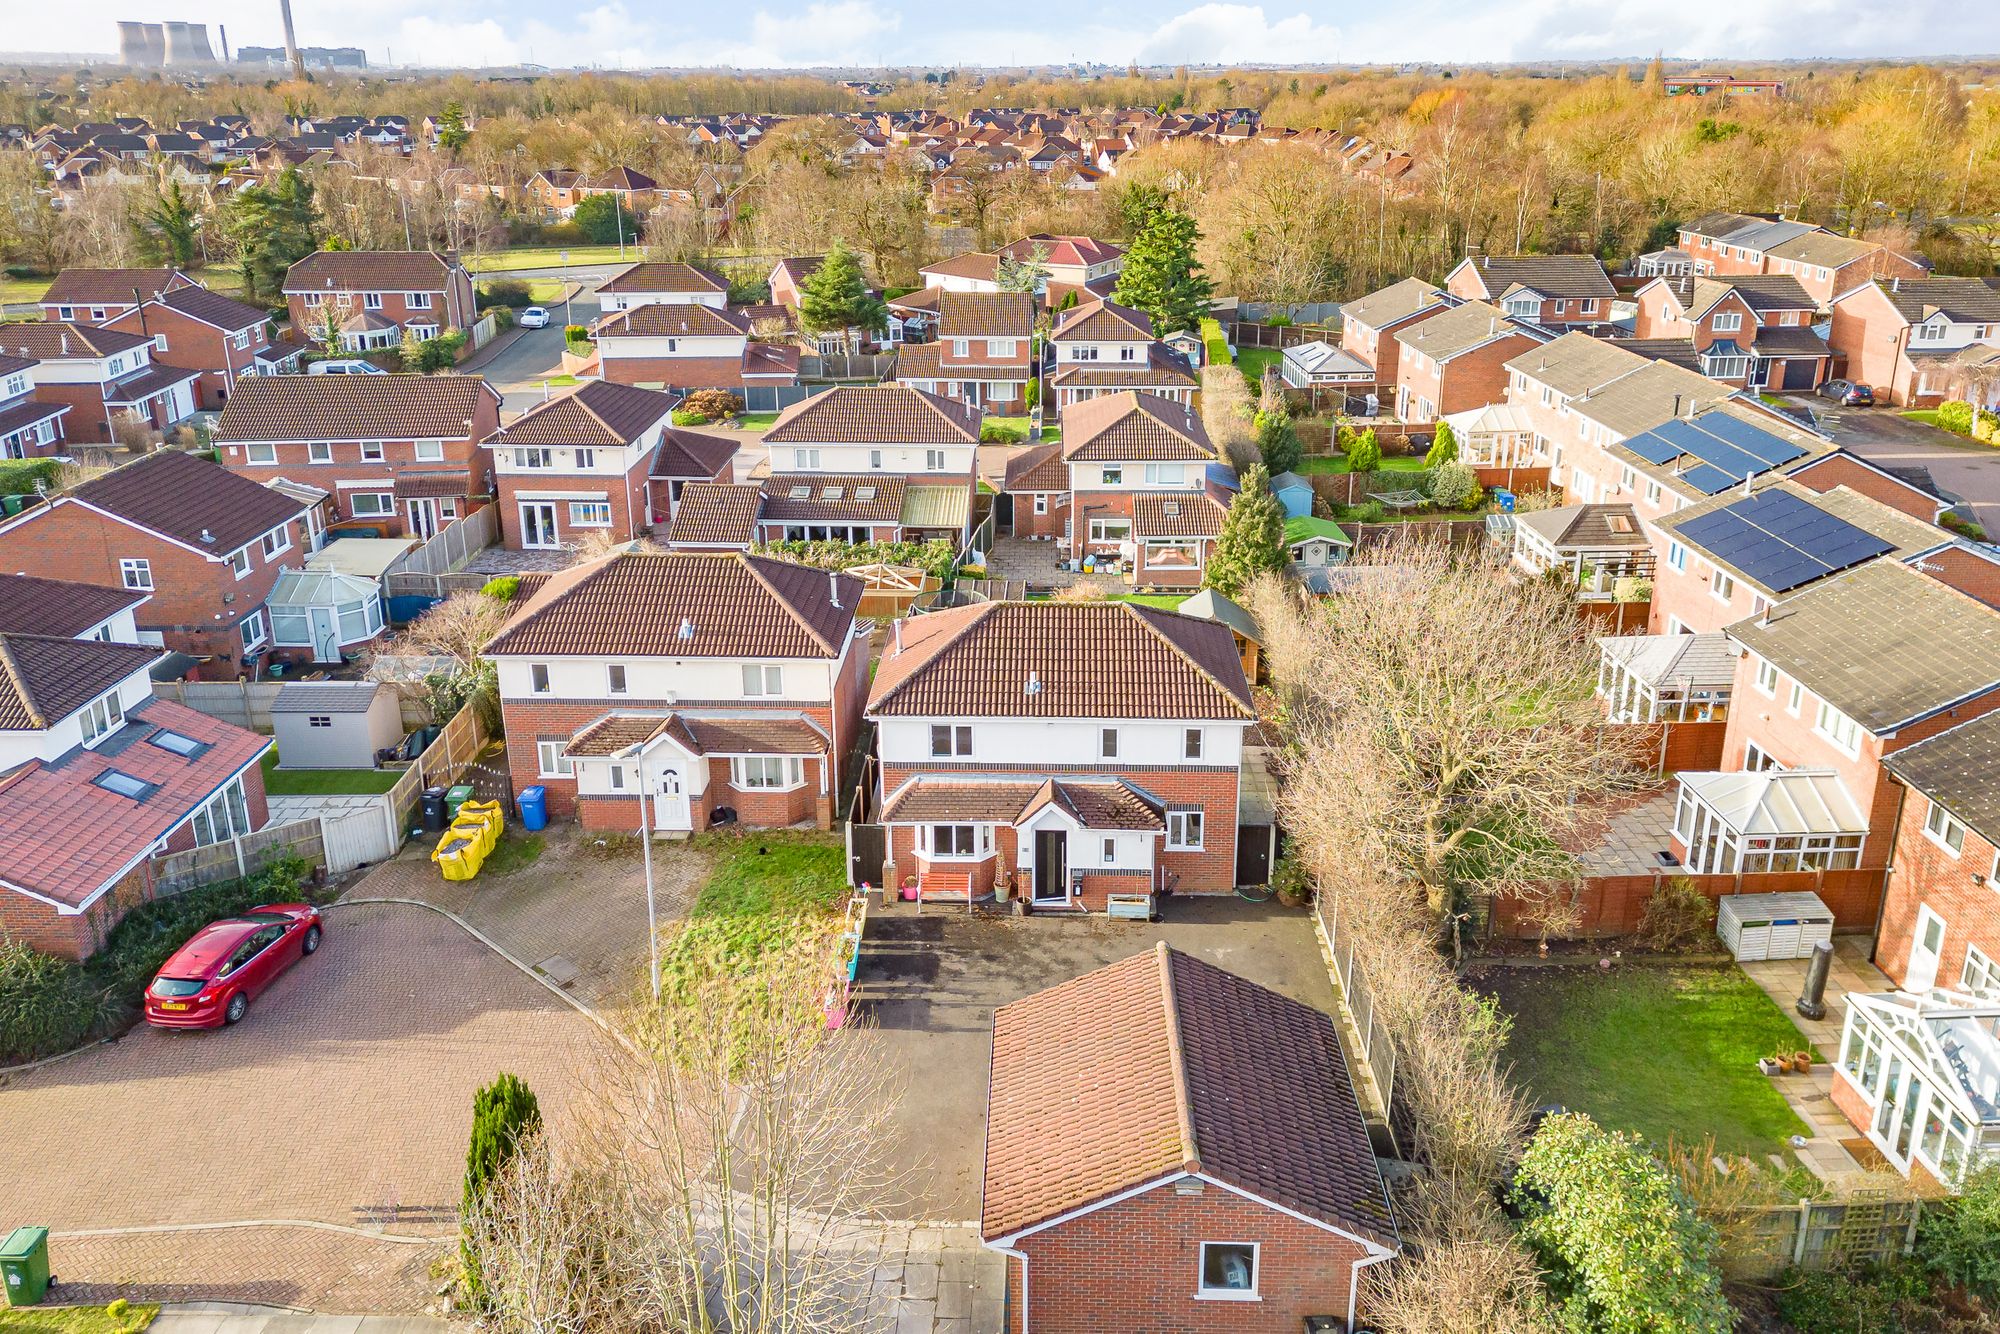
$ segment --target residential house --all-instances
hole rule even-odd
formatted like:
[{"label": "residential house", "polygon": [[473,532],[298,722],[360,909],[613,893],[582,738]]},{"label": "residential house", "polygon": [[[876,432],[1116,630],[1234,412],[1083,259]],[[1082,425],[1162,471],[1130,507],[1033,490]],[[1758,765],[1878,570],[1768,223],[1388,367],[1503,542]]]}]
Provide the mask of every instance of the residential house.
[{"label": "residential house", "polygon": [[1785,95],[1785,80],[1744,79],[1728,74],[1691,73],[1664,77],[1664,89],[1666,96],[1715,96],[1727,98],[1745,97],[1766,100],[1775,100]]},{"label": "residential house", "polygon": [[62,269],[38,302],[45,321],[100,325],[132,311],[138,303],[154,299],[170,291],[199,288],[201,284],[180,270],[170,267],[148,268],[71,268]]},{"label": "residential house", "polygon": [[146,455],[0,520],[0,570],[39,573],[151,595],[134,613],[139,640],[192,658],[192,673],[205,680],[253,676],[270,646],[271,630],[265,604],[280,574],[299,565],[309,536],[308,503],[240,476],[193,454],[166,449]]},{"label": "residential house", "polygon": [[726,311],[728,304],[728,283],[716,274],[684,263],[641,261],[609,277],[597,290],[600,304],[606,315],[651,304],[696,304]]},{"label": "residential house", "polygon": [[[572,189],[578,201],[594,195],[608,195],[616,199],[623,209],[642,218],[659,203],[662,188],[655,179],[630,167],[620,166],[605,172],[588,175],[575,182]],[[639,239],[636,233],[629,238],[636,245]]]},{"label": "residential house", "polygon": [[2000,401],[2000,292],[1972,277],[1928,277],[1917,279],[1872,279],[1834,298],[1828,342],[1844,362],[1843,377],[1871,386],[1896,407],[1931,408],[1948,397],[1964,397],[1972,382],[1979,382],[1977,396],[1985,405]]},{"label": "residential house", "polygon": [[[996,256],[1026,264],[1035,262],[1041,271],[1037,291],[1047,306],[1055,309],[1073,291],[1082,302],[1110,297],[1124,263],[1125,248],[1089,237],[1035,233],[1001,247]],[[1076,170],[1094,171],[1079,164]]]},{"label": "residential house", "polygon": [[1059,314],[1048,341],[1054,350],[1054,368],[1048,379],[1058,409],[1101,395],[1137,390],[1178,403],[1190,403],[1198,381],[1183,358],[1156,340],[1150,315],[1103,299],[1093,299]]},{"label": "residential house", "polygon": [[71,410],[67,404],[42,401],[35,393],[36,362],[29,358],[12,356],[0,351],[0,460],[28,458],[50,454],[63,435],[63,418]]},{"label": "residential house", "polygon": [[155,362],[156,344],[148,337],[72,323],[40,321],[0,325],[0,356],[11,355],[34,362],[31,390],[37,403],[68,409],[61,420],[60,438],[78,444],[109,444],[120,441],[120,429],[133,425],[146,432],[169,432],[196,411],[194,387],[200,373]]},{"label": "residential house", "polygon": [[1159,1327],[1207,1331],[1352,1330],[1365,1269],[1393,1258],[1401,1243],[1335,1024],[1328,1014],[1162,944],[1150,950],[995,1010],[980,1225],[982,1241],[1007,1257],[1009,1334],[1076,1334]]},{"label": "residential house", "polygon": [[1069,544],[1071,515],[1070,474],[1060,442],[1047,441],[1009,452],[1000,488],[1010,536],[1035,540],[1058,540]]},{"label": "residential house", "polygon": [[1704,215],[1679,228],[1679,246],[1695,274],[1785,274],[1797,279],[1822,312],[1829,311],[1835,298],[1875,277],[1910,279],[1928,277],[1927,265],[1875,242],[1840,236],[1816,225],[1769,216],[1721,212]]},{"label": "residential house", "polygon": [[[653,464],[671,427],[671,414],[679,400],[673,395],[607,381],[590,381],[533,407],[509,424],[486,435],[480,444],[490,452],[504,543],[509,549],[554,549],[573,545],[589,535],[631,540],[645,536],[654,521]],[[671,500],[671,487],[662,486],[662,497]]]},{"label": "residential house", "polygon": [[758,520],[759,535],[766,541],[887,541],[944,538],[961,545],[969,535],[981,417],[978,408],[906,385],[838,386],[785,409],[764,437],[771,461]]},{"label": "residential house", "polygon": [[1838,450],[1792,468],[1788,474],[1791,480],[1821,493],[1843,485],[1928,523],[1936,523],[1952,503],[1937,493],[1936,484],[1926,467],[1888,464],[1869,460],[1845,450]]},{"label": "residential house", "polygon": [[344,350],[355,351],[397,347],[408,333],[421,341],[453,329],[469,329],[477,318],[473,282],[454,251],[322,251],[300,260],[289,268],[283,286],[295,338],[317,340],[321,329],[332,323]]},{"label": "residential house", "polygon": [[1900,801],[1893,856],[1874,952],[1875,961],[1903,991],[1922,993],[1935,987],[2000,1000],[2000,912],[1993,901],[2000,892],[2000,824],[1996,824],[1993,797],[2000,758],[2000,713],[1986,713],[1887,755],[1882,763],[1898,786]]},{"label": "residential house", "polygon": [[163,651],[136,643],[132,611],[145,595],[107,587],[34,578],[0,576],[0,793],[0,935],[61,958],[82,959],[95,951],[127,910],[155,896],[152,857],[249,833],[268,820],[259,760],[270,740],[153,695],[151,674]]},{"label": "residential house", "polygon": [[1208,469],[1217,457],[1200,419],[1190,406],[1141,392],[1129,391],[1079,402],[1063,411],[1062,459],[1069,472],[1069,504],[1065,523],[1071,558],[1127,571],[1136,587],[1198,588],[1226,510],[1226,502],[1209,483]]},{"label": "residential house", "polygon": [[337,521],[390,537],[408,535],[428,540],[443,526],[487,502],[493,494],[491,471],[479,445],[498,429],[501,397],[482,376],[390,374],[371,376],[281,376],[240,380],[213,433],[222,464],[261,483],[280,477],[334,494]]},{"label": "residential house", "polygon": [[220,410],[239,378],[296,370],[301,348],[296,345],[274,345],[269,335],[270,315],[264,310],[198,286],[177,286],[104,321],[104,327],[152,339],[154,363],[200,373],[192,388],[200,410]]},{"label": "residential house", "polygon": [[888,826],[893,882],[964,901],[1007,890],[1039,910],[1106,911],[1111,896],[1230,892],[1235,884],[1239,777],[1244,734],[1257,718],[1232,634],[1220,624],[1132,603],[991,602],[931,612],[896,623],[877,666],[867,714],[877,725],[881,822]]},{"label": "residential house", "polygon": [[952,292],[997,293],[1001,290],[998,283],[999,255],[982,252],[971,252],[923,266],[918,270],[926,286]]},{"label": "residential house", "polygon": [[514,787],[542,786],[552,813],[600,830],[697,831],[730,820],[753,828],[832,824],[840,759],[850,750],[861,722],[868,671],[868,634],[854,619],[863,586],[854,577],[743,554],[619,552],[551,576],[525,579],[514,611],[486,651],[495,663]]},{"label": "residential house", "polygon": [[571,218],[581,197],[578,187],[582,179],[582,173],[564,168],[549,168],[535,171],[522,188],[526,198],[548,222]]},{"label": "residential house", "polygon": [[1549,340],[1551,336],[1534,325],[1516,319],[1484,301],[1471,301],[1400,329],[1392,337],[1400,345],[1397,360],[1395,400],[1397,418],[1411,424],[1428,424],[1440,417],[1500,402],[1507,396],[1509,360]]},{"label": "residential house", "polygon": [[1641,287],[1636,294],[1635,336],[1640,339],[1685,339],[1690,345],[1700,372],[1709,378],[1779,391],[1811,392],[1826,378],[1833,352],[1812,327],[1817,315],[1816,303],[1796,279],[1786,275],[1740,275],[1727,277],[1659,277]]},{"label": "residential house", "polygon": [[1395,335],[1461,303],[1461,299],[1418,278],[1407,278],[1345,304],[1341,311],[1341,351],[1373,369],[1373,384],[1368,397],[1392,398],[1398,375],[1400,346]]},{"label": "residential house", "polygon": [[601,317],[593,331],[602,378],[616,383],[685,393],[701,389],[741,390],[754,386],[781,387],[797,383],[800,355],[795,347],[751,342],[751,320],[739,310],[688,301],[653,301]]},{"label": "residential house", "polygon": [[935,342],[904,346],[897,359],[896,383],[943,396],[996,415],[1016,415],[1026,411],[1026,385],[1035,375],[1033,348],[1035,305],[1030,294],[1009,292],[973,293],[946,290],[939,295],[938,337]]},{"label": "residential house", "polygon": [[1462,260],[1446,278],[1446,290],[1466,301],[1482,301],[1501,307],[1509,317],[1557,331],[1608,326],[1617,292],[1601,262],[1594,255],[1534,255],[1504,256],[1476,255]]}]

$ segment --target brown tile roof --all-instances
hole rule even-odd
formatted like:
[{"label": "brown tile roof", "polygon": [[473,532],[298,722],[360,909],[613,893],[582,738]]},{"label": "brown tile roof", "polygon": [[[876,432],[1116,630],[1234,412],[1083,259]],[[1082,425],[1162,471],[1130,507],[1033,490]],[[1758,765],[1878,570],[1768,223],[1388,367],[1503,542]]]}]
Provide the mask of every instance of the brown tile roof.
[{"label": "brown tile roof", "polygon": [[18,633],[72,637],[88,631],[110,617],[145,600],[145,593],[98,585],[19,574],[0,574],[0,633]]},{"label": "brown tile roof", "polygon": [[727,291],[728,283],[712,272],[683,263],[642,261],[634,264],[607,279],[598,290],[615,294],[628,293],[718,293]]},{"label": "brown tile roof", "polygon": [[220,558],[304,513],[309,506],[200,457],[175,450],[157,450],[60,494],[57,499],[83,502]]},{"label": "brown tile roof", "polygon": [[290,266],[282,289],[286,294],[328,290],[445,291],[450,270],[442,257],[429,251],[317,251]]},{"label": "brown tile roof", "polygon": [[1165,829],[1164,804],[1124,780],[1090,781],[1052,779],[1045,782],[1023,809],[1018,819],[1024,820],[1051,806],[1065,812],[1083,828],[1149,832],[1159,832]]},{"label": "brown tile roof", "polygon": [[668,536],[669,546],[748,547],[755,541],[757,520],[762,506],[762,488],[759,484],[703,483],[685,485],[674,510]]},{"label": "brown tile roof", "polygon": [[931,613],[903,622],[897,643],[881,659],[870,697],[869,711],[889,715],[1125,718],[1132,719],[1248,719],[1255,714],[1231,633],[1221,625],[1129,603],[995,602]]},{"label": "brown tile roof", "polygon": [[26,321],[0,325],[0,350],[38,361],[95,359],[119,354],[147,344],[149,340],[135,334],[61,321]]},{"label": "brown tile roof", "polygon": [[662,435],[661,443],[653,458],[649,476],[660,478],[695,478],[707,480],[726,470],[739,450],[738,442],[709,434],[670,426]]},{"label": "brown tile roof", "polygon": [[859,523],[894,525],[900,521],[908,485],[907,477],[891,474],[773,473],[765,480],[763,518],[769,521]]},{"label": "brown tile roof", "polygon": [[225,331],[234,332],[261,326],[271,319],[269,312],[205,288],[192,286],[175,288],[160,297],[160,304],[186,316]]},{"label": "brown tile roof", "polygon": [[1222,504],[1204,492],[1194,491],[1140,493],[1133,498],[1133,530],[1135,538],[1196,537],[1211,537],[1219,534],[1226,509]]},{"label": "brown tile roof", "polygon": [[1185,1173],[1205,1175],[1267,1202],[1385,1247],[1397,1245],[1394,1221],[1334,1025],[1327,1014],[1161,944],[1154,949],[1006,1005],[995,1012],[981,1223],[984,1238],[999,1239],[1134,1188]]},{"label": "brown tile roof", "polygon": [[1016,292],[981,293],[945,291],[939,297],[939,338],[1012,338],[1028,340],[1033,332],[1035,306],[1032,294]]},{"label": "brown tile roof", "polygon": [[36,304],[97,305],[132,304],[134,287],[143,299],[157,296],[177,279],[192,286],[192,281],[173,268],[66,268],[60,272]]},{"label": "brown tile roof", "polygon": [[1166,387],[1193,388],[1197,383],[1195,375],[1185,359],[1164,344],[1156,342],[1146,345],[1146,359],[1141,362],[1124,362],[1113,360],[1089,362],[1063,362],[1049,379],[1052,384],[1061,387],[1111,388]]},{"label": "brown tile roof", "polygon": [[438,469],[407,469],[397,472],[392,485],[392,493],[399,498],[455,496],[468,496],[474,494],[473,479],[470,470],[442,468]]},{"label": "brown tile roof", "polygon": [[1991,842],[2000,843],[2000,713],[1988,713],[1889,754],[1882,764],[1908,785],[1938,803]]},{"label": "brown tile roof", "polygon": [[1121,462],[1173,461],[1210,461],[1216,456],[1202,423],[1192,408],[1141,390],[1103,395],[1070,405],[1062,410],[1063,453],[1066,460]]},{"label": "brown tile roof", "polygon": [[933,274],[987,281],[997,281],[999,257],[995,254],[971,252],[921,267],[919,271],[924,274]]},{"label": "brown tile roof", "polygon": [[1053,341],[1129,341],[1154,338],[1153,323],[1150,316],[1144,312],[1101,299],[1080,304],[1061,316],[1051,336]]},{"label": "brown tile roof", "polygon": [[1490,299],[1496,299],[1511,286],[1519,284],[1547,297],[1613,300],[1618,295],[1602,264],[1594,255],[1477,256],[1473,263]]},{"label": "brown tile roof", "polygon": [[921,775],[904,784],[886,801],[881,819],[886,823],[920,824],[937,821],[995,823],[1013,823],[1045,784],[1037,780],[998,780]]},{"label": "brown tile roof", "polygon": [[810,397],[784,410],[765,437],[767,443],[792,444],[828,443],[938,445],[977,444],[981,422],[980,410],[928,392],[900,385],[841,386]]},{"label": "brown tile roof", "polygon": [[596,323],[597,337],[747,337],[751,322],[738,311],[684,303],[652,303],[638,308],[607,315]]},{"label": "brown tile roof", "polygon": [[234,386],[218,422],[214,437],[218,442],[448,439],[469,440],[482,399],[498,403],[500,394],[480,375],[391,374],[366,376],[322,376],[296,375],[244,377]]},{"label": "brown tile roof", "polygon": [[801,715],[695,713],[677,712],[662,714],[612,714],[577,731],[564,748],[566,756],[605,759],[664,734],[695,755],[773,754],[786,755],[826,754],[829,739]]},{"label": "brown tile roof", "polygon": [[[629,445],[669,417],[678,400],[675,395],[602,380],[593,380],[557,397],[532,406],[518,418],[487,437],[482,443],[495,448],[514,446],[562,446],[613,447]],[[359,380],[383,377],[351,377]]]},{"label": "brown tile roof", "polygon": [[1009,493],[1028,492],[1056,492],[1069,490],[1069,478],[1060,442],[1048,442],[1020,449],[1008,456],[1001,490]]},{"label": "brown tile roof", "polygon": [[1454,303],[1456,299],[1424,280],[1412,277],[1404,279],[1342,306],[1342,318],[1379,330],[1409,317],[1430,306]]},{"label": "brown tile roof", "polygon": [[844,650],[863,585],[854,577],[739,553],[620,553],[549,576],[527,597],[487,647],[493,655],[837,658]]},{"label": "brown tile roof", "polygon": [[1974,277],[1937,276],[1920,279],[1875,279],[1875,283],[1899,314],[1912,323],[1919,323],[1940,311],[1955,322],[2000,322],[2000,293]]},{"label": "brown tile roof", "polygon": [[1046,248],[1046,263],[1066,266],[1086,266],[1108,262],[1124,254],[1124,247],[1085,236],[1035,233],[1000,248],[997,254],[1023,261],[1030,260],[1038,243]]},{"label": "brown tile roof", "polygon": [[162,656],[162,650],[148,646],[108,643],[92,639],[81,640],[52,634],[0,633],[0,731],[45,730]]}]

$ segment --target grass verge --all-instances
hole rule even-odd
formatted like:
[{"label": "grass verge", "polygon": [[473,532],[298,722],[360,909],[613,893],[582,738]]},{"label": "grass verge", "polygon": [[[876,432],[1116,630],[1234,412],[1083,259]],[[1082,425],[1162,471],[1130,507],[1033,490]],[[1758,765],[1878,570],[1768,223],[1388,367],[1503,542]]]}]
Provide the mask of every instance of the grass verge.
[{"label": "grass verge", "polygon": [[136,1334],[152,1323],[161,1308],[156,1304],[137,1304],[120,1301],[107,1306],[64,1306],[21,1308],[0,1307],[0,1334]]},{"label": "grass verge", "polygon": [[661,948],[662,987],[674,996],[689,997],[704,979],[719,974],[741,977],[755,972],[766,958],[797,946],[816,947],[850,893],[845,880],[844,847],[835,835],[800,831],[751,831],[700,836],[696,842],[716,853],[715,865],[684,920]]},{"label": "grass verge", "polygon": [[627,244],[622,262],[619,246],[519,247],[489,252],[471,257],[465,266],[472,273],[510,272],[526,269],[571,267],[635,261],[641,257],[639,247]]},{"label": "grass verge", "polygon": [[403,771],[386,769],[309,769],[287,770],[278,767],[278,754],[275,748],[262,757],[261,765],[267,794],[273,796],[369,795],[388,792],[403,775]]}]

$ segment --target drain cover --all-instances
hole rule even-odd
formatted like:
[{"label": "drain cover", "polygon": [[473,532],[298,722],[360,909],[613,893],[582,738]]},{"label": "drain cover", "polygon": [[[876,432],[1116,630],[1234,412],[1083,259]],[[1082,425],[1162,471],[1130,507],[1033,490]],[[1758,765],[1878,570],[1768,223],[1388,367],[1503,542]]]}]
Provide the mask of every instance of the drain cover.
[{"label": "drain cover", "polygon": [[548,957],[535,965],[535,970],[560,987],[566,989],[573,985],[580,975],[580,971],[576,965],[560,955]]}]

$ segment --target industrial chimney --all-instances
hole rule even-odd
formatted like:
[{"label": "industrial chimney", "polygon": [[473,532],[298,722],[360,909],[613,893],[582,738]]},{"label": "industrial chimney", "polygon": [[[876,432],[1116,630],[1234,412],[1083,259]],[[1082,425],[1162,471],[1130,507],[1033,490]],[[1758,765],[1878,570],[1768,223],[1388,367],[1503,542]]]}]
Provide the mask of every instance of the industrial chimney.
[{"label": "industrial chimney", "polygon": [[302,82],[305,76],[302,57],[297,43],[290,0],[279,0],[283,26],[287,62],[291,79]]}]

